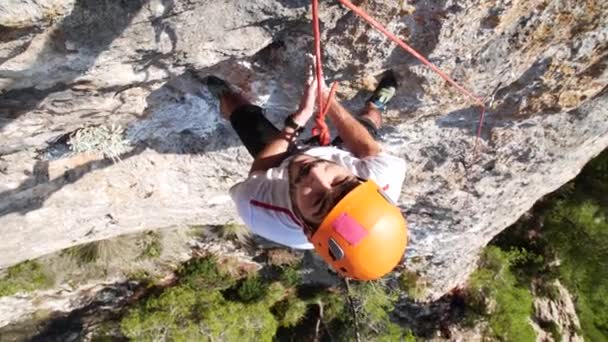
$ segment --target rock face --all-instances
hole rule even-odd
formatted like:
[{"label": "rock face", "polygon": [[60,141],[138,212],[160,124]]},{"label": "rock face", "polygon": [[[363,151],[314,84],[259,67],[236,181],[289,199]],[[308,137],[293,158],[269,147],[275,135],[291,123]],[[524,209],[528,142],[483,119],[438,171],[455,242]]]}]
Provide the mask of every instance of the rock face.
[{"label": "rock face", "polygon": [[[553,322],[563,341],[580,342],[585,341],[580,334],[580,322],[576,312],[574,303],[571,295],[567,289],[556,279],[552,285],[555,290],[554,298],[536,297],[534,301],[535,315],[535,319],[539,322]],[[552,336],[536,325],[535,328],[538,334],[537,341],[542,342],[542,341],[555,340]]]},{"label": "rock face", "polygon": [[[24,1],[8,0],[0,6],[0,268],[74,245],[135,231],[177,225],[222,224],[239,219],[227,193],[230,186],[245,177],[251,160],[226,121],[220,120],[215,102],[196,77],[216,73],[240,87],[254,102],[267,107],[269,118],[279,125],[285,115],[295,109],[301,88],[306,52],[311,50],[310,1],[263,0],[245,1],[138,0],[134,1],[54,0]],[[354,113],[361,107],[378,74],[392,67],[401,79],[401,88],[386,114],[383,141],[386,150],[406,159],[409,166],[400,204],[409,221],[411,239],[406,262],[429,285],[427,296],[433,299],[462,283],[475,265],[478,252],[494,236],[514,221],[538,199],[575,176],[586,162],[608,146],[608,70],[608,10],[606,2],[565,0],[499,1],[364,1],[357,3],[476,94],[486,98],[496,89],[494,104],[488,110],[477,153],[473,152],[478,109],[426,68],[335,2],[322,1],[321,16],[327,79],[340,81],[339,95]],[[89,144],[98,152],[76,153],[68,149],[78,131],[123,142],[127,149],[117,158],[108,158],[107,145]]]}]

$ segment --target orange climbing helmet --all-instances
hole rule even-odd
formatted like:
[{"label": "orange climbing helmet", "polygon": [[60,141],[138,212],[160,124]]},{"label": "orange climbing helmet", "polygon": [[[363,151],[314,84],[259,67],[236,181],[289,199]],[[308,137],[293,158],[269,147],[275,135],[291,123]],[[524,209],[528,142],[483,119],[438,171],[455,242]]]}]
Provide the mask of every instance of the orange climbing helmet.
[{"label": "orange climbing helmet", "polygon": [[359,185],[345,196],[329,213],[324,219],[310,240],[318,254],[340,274],[345,277],[360,280],[372,280],[380,278],[388,273],[399,263],[403,256],[407,245],[407,231],[406,222],[399,209],[378,186],[375,182],[369,180]]}]

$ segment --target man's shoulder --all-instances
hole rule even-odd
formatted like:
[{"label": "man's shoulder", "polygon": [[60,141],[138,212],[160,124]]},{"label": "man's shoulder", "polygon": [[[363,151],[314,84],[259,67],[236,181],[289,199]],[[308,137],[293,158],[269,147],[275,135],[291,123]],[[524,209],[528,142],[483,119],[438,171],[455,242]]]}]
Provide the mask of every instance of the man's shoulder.
[{"label": "man's shoulder", "polygon": [[231,192],[236,189],[245,185],[261,185],[269,181],[278,182],[283,181],[287,181],[288,177],[287,164],[280,164],[282,165],[266,170],[255,171],[251,173],[243,180],[239,182],[232,186]]},{"label": "man's shoulder", "polygon": [[270,170],[253,173],[245,180],[238,183],[231,188],[230,193],[240,216],[245,223],[254,233],[272,241],[297,249],[308,249],[312,248],[301,228],[299,220],[294,213],[290,202],[288,180],[281,178],[274,178]]},{"label": "man's shoulder", "polygon": [[269,169],[265,171],[258,171],[251,174],[245,179],[237,183],[230,188],[230,193],[233,197],[240,193],[245,192],[254,197],[264,197],[285,189],[288,185],[288,179],[286,170]]},{"label": "man's shoulder", "polygon": [[240,212],[251,212],[252,208],[262,209],[271,207],[291,209],[291,204],[289,194],[289,187],[287,171],[279,168],[270,169],[265,171],[258,171],[251,174],[245,179],[232,186],[230,190],[230,194]]}]

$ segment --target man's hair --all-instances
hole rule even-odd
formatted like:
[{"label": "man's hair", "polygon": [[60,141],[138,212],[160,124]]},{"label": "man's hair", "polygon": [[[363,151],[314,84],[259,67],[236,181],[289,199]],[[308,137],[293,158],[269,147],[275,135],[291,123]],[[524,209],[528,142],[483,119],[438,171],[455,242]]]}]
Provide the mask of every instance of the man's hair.
[{"label": "man's hair", "polygon": [[[327,207],[328,207],[327,211],[325,214],[326,217],[336,205],[353,190],[362,183],[362,180],[356,177],[354,177],[346,181],[342,184],[335,194],[333,194]],[[312,224],[311,222],[305,222],[312,230],[310,233],[311,235],[315,233],[320,226],[316,224]]]},{"label": "man's hair", "polygon": [[[335,194],[333,194],[327,206],[328,208],[326,211],[325,216],[349,193],[360,184],[364,182],[364,180],[354,176],[352,178],[347,180],[343,183]],[[316,232],[319,227],[319,224],[311,222],[305,218],[303,216],[295,204],[293,205],[294,211],[299,220],[303,223],[303,227],[308,236],[312,236]],[[289,190],[290,198],[294,199],[294,192],[295,188],[290,174],[289,179]],[[314,157],[320,162],[336,164],[336,162],[330,160],[326,160],[318,157]]]}]

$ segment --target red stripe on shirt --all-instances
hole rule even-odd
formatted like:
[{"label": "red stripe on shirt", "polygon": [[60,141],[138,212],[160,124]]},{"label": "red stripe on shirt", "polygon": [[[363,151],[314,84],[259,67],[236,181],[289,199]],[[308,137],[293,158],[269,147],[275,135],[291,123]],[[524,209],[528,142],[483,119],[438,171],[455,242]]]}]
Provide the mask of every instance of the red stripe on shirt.
[{"label": "red stripe on shirt", "polygon": [[255,200],[250,200],[250,204],[261,208],[269,210],[278,211],[288,215],[293,222],[297,224],[295,225],[301,226],[300,222],[290,210],[286,208],[276,206],[268,203],[262,202]]}]

